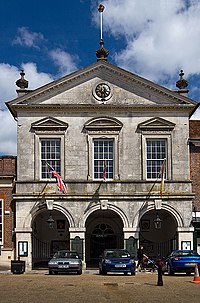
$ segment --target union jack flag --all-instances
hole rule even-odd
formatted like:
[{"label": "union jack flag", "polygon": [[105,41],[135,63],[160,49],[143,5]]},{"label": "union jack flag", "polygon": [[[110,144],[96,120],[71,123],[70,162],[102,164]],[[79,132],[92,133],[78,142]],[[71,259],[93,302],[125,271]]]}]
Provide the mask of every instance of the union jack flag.
[{"label": "union jack flag", "polygon": [[47,161],[46,163],[51,170],[53,175],[56,179],[57,183],[57,187],[59,191],[61,191],[63,193],[67,193],[67,188],[65,183],[62,178],[55,170]]}]

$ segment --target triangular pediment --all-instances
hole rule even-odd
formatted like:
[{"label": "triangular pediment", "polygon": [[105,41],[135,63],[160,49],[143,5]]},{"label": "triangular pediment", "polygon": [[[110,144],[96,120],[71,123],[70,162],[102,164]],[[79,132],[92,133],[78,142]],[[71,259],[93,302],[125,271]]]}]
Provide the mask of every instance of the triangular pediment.
[{"label": "triangular pediment", "polygon": [[68,128],[68,124],[62,121],[52,117],[46,117],[42,119],[31,124],[31,127],[32,131],[41,131],[46,130],[44,131],[53,130],[60,130],[64,131]]},{"label": "triangular pediment", "polygon": [[175,125],[175,124],[171,122],[159,117],[155,117],[155,118],[150,119],[138,125],[138,129],[142,130],[143,131],[156,131],[154,130],[161,131],[172,131],[174,129]]},{"label": "triangular pediment", "polygon": [[123,126],[123,124],[118,120],[114,118],[106,117],[99,117],[90,120],[86,123],[85,123],[84,127],[86,130],[93,131],[113,131],[120,131]]},{"label": "triangular pediment", "polygon": [[[97,107],[103,103],[106,106],[129,106],[133,107],[144,106],[191,106],[193,109],[197,102],[169,89],[160,86],[148,80],[122,69],[107,62],[103,61],[104,62],[98,62],[59,79],[26,94],[7,103],[7,105],[13,114],[13,115],[17,115],[17,107],[22,107],[25,111],[25,106],[44,107],[79,107],[84,106],[93,107]],[[110,88],[110,94],[108,98],[100,100],[95,94],[95,88],[102,83],[106,83]]]}]

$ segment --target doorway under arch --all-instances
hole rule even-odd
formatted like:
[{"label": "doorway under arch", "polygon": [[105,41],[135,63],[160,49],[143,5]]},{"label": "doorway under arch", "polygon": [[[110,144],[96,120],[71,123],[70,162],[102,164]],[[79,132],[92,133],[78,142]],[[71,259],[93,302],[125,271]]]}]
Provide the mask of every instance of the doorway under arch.
[{"label": "doorway under arch", "polygon": [[118,214],[111,210],[97,210],[92,213],[86,220],[85,257],[86,263],[87,268],[98,267],[99,257],[105,249],[110,248],[124,248],[124,243],[123,224],[122,220]]},{"label": "doorway under arch", "polygon": [[[69,249],[70,247],[69,224],[67,218],[60,212],[56,210],[51,211],[44,209],[45,210],[40,210],[34,219],[32,223],[32,268],[42,268],[47,266],[49,260],[57,250],[64,249]],[[53,220],[51,224],[49,224],[48,219],[52,218]]]},{"label": "doorway under arch", "polygon": [[[139,225],[140,227],[139,242],[144,248],[144,250],[148,257],[153,259],[166,256],[171,253],[171,251],[177,248],[177,222],[172,214],[165,210],[161,209],[162,210],[151,210],[144,214],[141,219]],[[161,228],[157,229],[154,222],[155,218],[156,220],[157,214],[161,220]]]}]

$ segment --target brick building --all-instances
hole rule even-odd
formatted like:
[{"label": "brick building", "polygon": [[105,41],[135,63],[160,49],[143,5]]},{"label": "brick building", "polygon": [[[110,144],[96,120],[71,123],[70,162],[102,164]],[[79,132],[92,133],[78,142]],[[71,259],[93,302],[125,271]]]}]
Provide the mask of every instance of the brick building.
[{"label": "brick building", "polygon": [[195,229],[194,232],[194,249],[196,249],[200,254],[200,120],[190,120],[189,127],[189,136],[190,152],[191,174],[191,176],[193,191],[195,193],[195,197],[193,201],[193,225]]},{"label": "brick building", "polygon": [[0,156],[0,261],[1,267],[5,266],[6,267],[10,265],[11,258],[14,258],[14,245],[13,238],[14,216],[13,193],[15,189],[16,165],[16,156]]}]

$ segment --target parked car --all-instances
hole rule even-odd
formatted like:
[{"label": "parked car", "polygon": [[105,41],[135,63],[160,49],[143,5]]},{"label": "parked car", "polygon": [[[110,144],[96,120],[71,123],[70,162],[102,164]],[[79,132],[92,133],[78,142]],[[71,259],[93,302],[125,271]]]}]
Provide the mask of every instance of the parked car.
[{"label": "parked car", "polygon": [[106,249],[100,258],[99,267],[99,274],[106,274],[109,272],[120,272],[126,274],[131,273],[131,275],[135,275],[135,269],[136,267],[134,257],[125,249]]},{"label": "parked car", "polygon": [[162,270],[163,268],[163,272],[168,272],[169,275],[173,275],[176,272],[184,272],[188,275],[190,275],[195,269],[195,267],[196,263],[200,269],[200,256],[196,251],[192,250],[174,250],[166,259],[163,263]]},{"label": "parked car", "polygon": [[66,272],[64,273],[71,272],[75,272],[80,275],[82,274],[82,261],[76,251],[61,250],[57,252],[56,252],[51,260],[48,262],[49,274],[55,274]]}]

